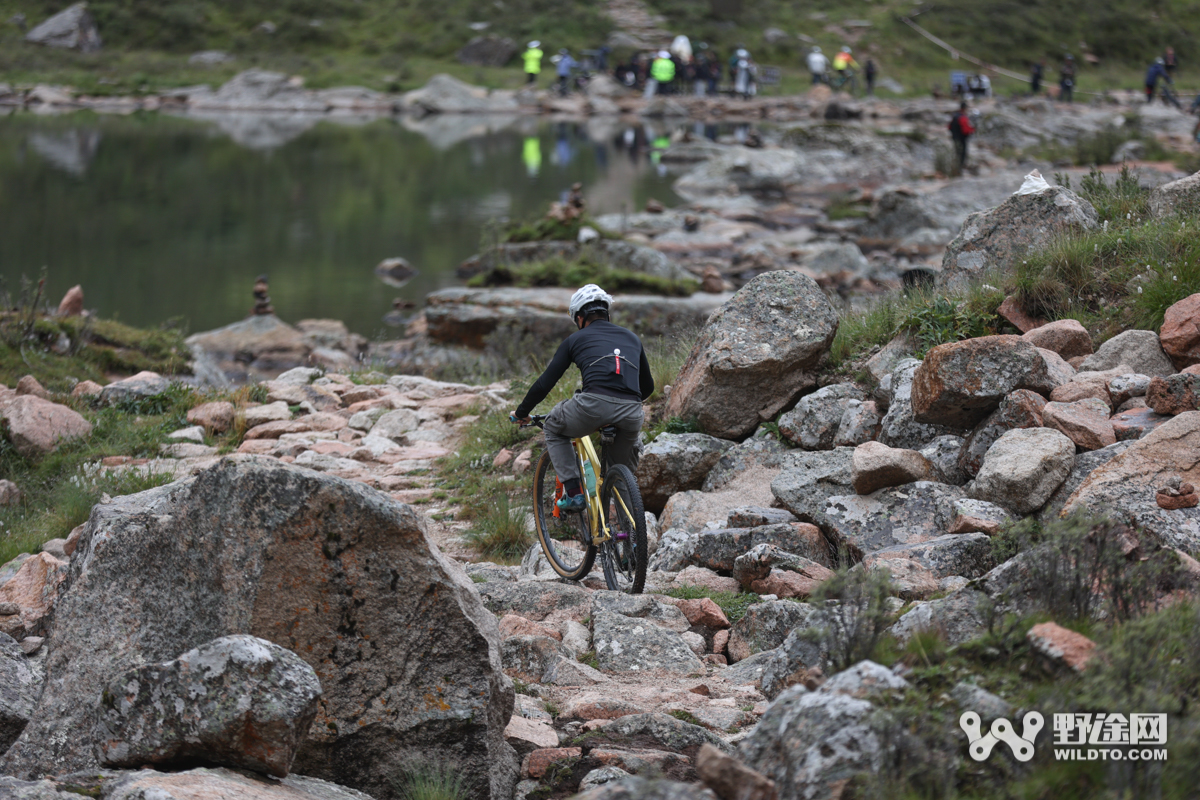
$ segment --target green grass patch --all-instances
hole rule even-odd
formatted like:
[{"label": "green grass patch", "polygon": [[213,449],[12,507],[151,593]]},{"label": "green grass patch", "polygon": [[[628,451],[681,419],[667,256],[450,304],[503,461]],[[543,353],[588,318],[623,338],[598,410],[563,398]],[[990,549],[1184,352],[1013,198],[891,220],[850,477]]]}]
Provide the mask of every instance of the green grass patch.
[{"label": "green grass patch", "polygon": [[594,669],[599,669],[598,657],[594,651],[588,651],[577,656],[577,661]]},{"label": "green grass patch", "polygon": [[1147,192],[1136,186],[1136,180],[1126,171],[1109,187],[1096,172],[1079,187],[1082,195],[1096,205],[1103,221],[1101,230],[1064,236],[1042,251],[1033,253],[1016,265],[1011,283],[1026,312],[1052,319],[1074,318],[1086,325],[1100,342],[1129,328],[1158,330],[1168,306],[1200,290],[1200,233],[1194,220],[1178,217],[1150,219],[1146,206]]},{"label": "green grass patch", "polygon": [[759,595],[752,593],[739,593],[715,591],[701,587],[693,586],[675,586],[663,593],[668,596],[680,599],[694,599],[709,598],[723,611],[731,623],[735,623],[742,619],[752,605],[761,602]]},{"label": "green grass patch", "polygon": [[528,506],[518,506],[505,491],[498,491],[485,500],[483,508],[474,516],[472,527],[465,534],[465,538],[480,555],[505,564],[518,563],[534,540],[533,533],[532,509]]},{"label": "green grass patch", "polygon": [[399,797],[405,800],[465,800],[472,795],[466,782],[456,769],[443,763],[422,762],[409,765],[393,778],[393,787]]},{"label": "green grass patch", "polygon": [[698,282],[690,279],[673,280],[645,273],[613,268],[585,254],[575,259],[554,257],[541,261],[512,264],[501,264],[470,279],[469,286],[565,287],[572,289],[592,282],[611,292],[656,294],[670,296],[691,296],[698,288]]},{"label": "green grass patch", "polygon": [[688,711],[683,709],[675,709],[668,712],[669,715],[683,722],[700,727],[703,727],[702,723],[695,715]]}]

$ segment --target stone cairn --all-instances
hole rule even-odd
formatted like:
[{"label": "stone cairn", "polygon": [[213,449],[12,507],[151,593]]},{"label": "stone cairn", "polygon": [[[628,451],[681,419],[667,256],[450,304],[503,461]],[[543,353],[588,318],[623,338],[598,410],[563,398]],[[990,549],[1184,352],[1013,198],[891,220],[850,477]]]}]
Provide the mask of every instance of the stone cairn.
[{"label": "stone cairn", "polygon": [[252,309],[252,315],[269,315],[275,313],[269,297],[269,287],[266,274],[258,276],[254,285],[253,292],[255,303]]}]

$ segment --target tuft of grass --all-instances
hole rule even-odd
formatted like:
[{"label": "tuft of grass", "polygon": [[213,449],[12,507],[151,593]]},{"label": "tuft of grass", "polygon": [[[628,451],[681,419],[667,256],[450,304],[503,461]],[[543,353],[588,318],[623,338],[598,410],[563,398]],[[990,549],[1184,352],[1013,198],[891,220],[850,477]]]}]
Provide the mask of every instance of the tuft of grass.
[{"label": "tuft of grass", "polygon": [[577,661],[595,669],[599,668],[598,658],[595,651],[588,651],[577,656]]},{"label": "tuft of grass", "polygon": [[494,494],[486,501],[484,510],[475,517],[472,528],[466,532],[465,536],[473,548],[481,555],[507,564],[518,563],[533,541],[529,511],[522,507],[515,506],[506,492],[501,491]]},{"label": "tuft of grass", "polygon": [[749,607],[762,601],[760,596],[754,593],[741,593],[714,591],[702,587],[692,586],[675,586],[663,593],[668,596],[680,599],[694,599],[709,598],[719,606],[731,623],[735,623],[744,617]]},{"label": "tuft of grass", "polygon": [[703,727],[702,723],[695,715],[688,711],[683,709],[675,709],[668,712],[669,715],[679,720],[692,725]]},{"label": "tuft of grass", "polygon": [[699,424],[694,420],[685,420],[678,417],[669,417],[650,427],[645,436],[645,443],[649,444],[662,434],[678,434],[702,432]]},{"label": "tuft of grass", "polygon": [[392,780],[393,788],[403,800],[466,800],[470,795],[469,788],[461,775],[451,766],[442,763],[423,762],[411,764]]}]

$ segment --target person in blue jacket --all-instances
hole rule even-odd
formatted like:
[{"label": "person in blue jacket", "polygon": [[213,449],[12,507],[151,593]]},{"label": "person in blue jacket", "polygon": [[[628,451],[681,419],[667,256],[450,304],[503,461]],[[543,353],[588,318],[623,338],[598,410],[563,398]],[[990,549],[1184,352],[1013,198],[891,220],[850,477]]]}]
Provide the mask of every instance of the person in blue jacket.
[{"label": "person in blue jacket", "polygon": [[1147,103],[1151,103],[1153,101],[1159,78],[1163,79],[1165,83],[1169,84],[1174,83],[1166,69],[1164,59],[1160,56],[1150,66],[1145,77],[1145,88]]}]

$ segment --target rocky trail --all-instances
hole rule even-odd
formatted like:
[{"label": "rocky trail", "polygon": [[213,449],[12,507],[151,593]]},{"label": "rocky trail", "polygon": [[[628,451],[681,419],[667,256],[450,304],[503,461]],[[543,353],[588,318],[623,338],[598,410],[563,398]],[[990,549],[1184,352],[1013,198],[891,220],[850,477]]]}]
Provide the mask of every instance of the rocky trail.
[{"label": "rocky trail", "polygon": [[[1200,294],[1177,294],[1153,327],[1100,331],[989,284],[1072,237],[1108,235],[1110,223],[1175,236],[1200,209],[1200,177],[1147,169],[1121,191],[1145,193],[1141,219],[1105,219],[1083,194],[1045,181],[1030,162],[999,155],[1050,135],[1071,143],[1116,123],[1106,106],[1052,113],[1042,102],[994,104],[980,133],[975,175],[951,182],[928,171],[945,110],[933,102],[857,104],[813,96],[804,100],[804,121],[743,144],[681,135],[662,153],[688,205],[595,219],[624,238],[511,244],[467,262],[462,270],[584,252],[647,275],[702,284],[692,297],[621,296],[613,309],[650,341],[695,331],[688,356],[646,417],[687,424],[645,442],[638,469],[649,529],[649,571],[644,595],[607,592],[598,572],[577,583],[558,579],[534,544],[515,565],[480,558],[476,521],[461,516],[462,469],[502,487],[522,521],[538,439],[492,448],[482,436],[516,402],[511,385],[436,380],[416,373],[504,364],[497,342],[556,342],[569,332],[566,288],[452,288],[433,293],[398,341],[368,342],[329,320],[286,324],[271,313],[263,284],[260,315],[190,338],[196,383],[225,387],[195,400],[156,458],[105,457],[86,470],[163,475],[170,482],[136,494],[102,498],[83,525],[0,568],[0,797],[113,797],[395,798],[423,771],[452,769],[473,798],[625,800],[833,798],[907,780],[897,763],[952,787],[1029,776],[1014,760],[995,767],[968,764],[960,713],[1015,720],[1032,708],[1076,710],[1061,688],[1116,691],[1121,629],[1175,619],[1180,657],[1136,669],[1191,670],[1200,574]],[[85,413],[142,408],[180,388],[169,378],[145,371],[107,384],[79,382],[68,396],[46,390],[32,374],[0,394],[7,444],[30,463],[97,435]],[[881,338],[833,363],[835,345],[859,306],[923,285],[955,325],[986,303],[987,332],[915,332],[892,321]],[[1182,134],[1180,119],[1146,107],[1137,124],[1165,141]],[[1139,266],[1111,289],[1124,302],[1162,276]],[[1189,710],[1171,706],[1172,730],[1188,736]],[[22,487],[0,483],[0,497],[11,503]]]}]

